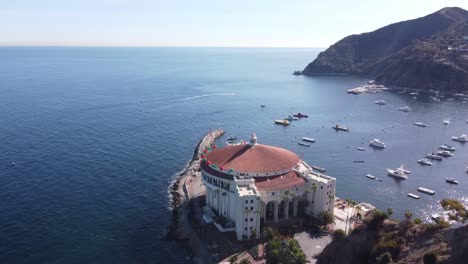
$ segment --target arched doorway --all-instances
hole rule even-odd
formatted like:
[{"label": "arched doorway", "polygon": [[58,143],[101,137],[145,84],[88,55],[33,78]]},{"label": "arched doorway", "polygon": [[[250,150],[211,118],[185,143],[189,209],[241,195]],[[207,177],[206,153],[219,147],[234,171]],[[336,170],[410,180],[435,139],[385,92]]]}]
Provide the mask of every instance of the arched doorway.
[{"label": "arched doorway", "polygon": [[274,219],[275,203],[276,202],[272,201],[268,203],[267,204],[265,208],[266,212],[265,217],[266,218],[265,221],[273,221]]},{"label": "arched doorway", "polygon": [[285,201],[281,201],[279,204],[278,209],[278,219],[284,219],[285,217]]}]

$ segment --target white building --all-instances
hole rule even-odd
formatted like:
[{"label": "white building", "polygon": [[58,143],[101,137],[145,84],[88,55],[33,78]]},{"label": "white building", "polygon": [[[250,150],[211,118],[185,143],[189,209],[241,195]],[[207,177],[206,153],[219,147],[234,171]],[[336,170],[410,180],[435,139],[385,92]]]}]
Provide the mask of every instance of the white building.
[{"label": "white building", "polygon": [[240,145],[221,148],[209,152],[201,163],[202,180],[206,188],[206,202],[208,207],[228,226],[235,226],[235,231],[239,240],[250,238],[255,234],[257,238],[260,236],[262,223],[285,221],[291,218],[300,217],[306,214],[315,216],[322,211],[330,211],[333,215],[336,183],[336,179],[313,171],[311,167],[294,153],[288,150],[272,146],[257,144],[257,137],[252,133],[249,143]]}]

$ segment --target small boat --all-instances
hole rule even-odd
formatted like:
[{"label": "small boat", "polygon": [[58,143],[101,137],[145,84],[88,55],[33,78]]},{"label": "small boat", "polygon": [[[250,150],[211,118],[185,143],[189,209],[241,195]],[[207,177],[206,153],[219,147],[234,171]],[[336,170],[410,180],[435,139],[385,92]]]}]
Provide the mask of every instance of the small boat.
[{"label": "small boat", "polygon": [[419,93],[415,92],[411,92],[410,95],[416,96],[414,95],[419,95]]},{"label": "small boat", "polygon": [[415,199],[420,199],[420,196],[417,195],[412,193],[408,193],[407,196]]},{"label": "small boat", "polygon": [[303,136],[302,141],[310,142],[314,143],[315,141],[315,139],[306,137],[304,137]]},{"label": "small boat", "polygon": [[356,149],[360,151],[365,151],[365,148],[361,147],[357,147]]},{"label": "small boat", "polygon": [[418,160],[418,164],[419,163],[423,165],[425,165],[432,166],[432,162],[430,161],[426,158]]},{"label": "small boat", "polygon": [[277,125],[278,124],[286,126],[290,124],[291,123],[287,120],[283,120],[285,119],[281,120],[276,120],[274,121]]},{"label": "small boat", "polygon": [[403,169],[400,167],[395,170],[387,169],[388,176],[389,175],[399,179],[406,179],[408,178],[407,173],[405,173]]},{"label": "small boat", "polygon": [[363,163],[366,161],[364,160],[353,160],[354,163]]},{"label": "small boat", "polygon": [[456,184],[456,186],[459,182],[453,178],[446,178],[446,182],[450,184]]},{"label": "small boat", "polygon": [[337,124],[338,125],[333,126],[332,128],[336,130],[337,131],[344,131],[349,132],[350,130],[350,129],[345,127],[341,127],[341,126]]},{"label": "small boat", "polygon": [[446,125],[450,124],[450,120],[447,118],[446,117],[443,121],[443,124]]},{"label": "small boat", "polygon": [[232,141],[237,140],[237,137],[235,136],[229,136],[227,139],[228,141]]},{"label": "small boat", "polygon": [[376,179],[376,176],[374,176],[370,174],[366,174],[366,177],[370,179]]},{"label": "small boat", "polygon": [[399,111],[408,112],[412,110],[407,106],[404,106],[404,107],[399,108]]},{"label": "small boat", "polygon": [[266,105],[262,105],[259,107],[264,108],[266,107]]},{"label": "small boat", "polygon": [[415,122],[414,125],[421,127],[427,127],[427,124],[426,124],[422,122]]},{"label": "small boat", "polygon": [[287,117],[283,119],[290,121],[299,120],[299,119],[300,118],[296,117],[290,115]]},{"label": "small boat", "polygon": [[300,113],[297,113],[293,115],[294,117],[303,118],[308,118],[308,115],[304,114],[303,114],[299,112]]},{"label": "small boat", "polygon": [[386,147],[384,142],[378,139],[374,139],[370,141],[370,145],[377,148],[384,148]]},{"label": "small boat", "polygon": [[417,190],[420,192],[425,193],[430,195],[434,195],[435,193],[435,191],[427,188],[422,187],[418,187]]},{"label": "small boat", "polygon": [[454,155],[449,151],[445,150],[441,151],[439,151],[438,150],[437,155],[444,157],[450,157]]},{"label": "small boat", "polygon": [[452,137],[452,140],[457,141],[463,143],[464,143],[468,142],[468,136],[465,134],[461,134],[463,135],[457,136]]},{"label": "small boat", "polygon": [[438,161],[442,160],[442,157],[436,154],[432,153],[430,154],[426,154],[426,158],[428,158],[432,160],[438,160]]},{"label": "small boat", "polygon": [[445,145],[442,145],[438,148],[440,149],[450,151],[455,151],[455,147],[451,146],[447,144],[443,144]]},{"label": "small boat", "polygon": [[326,169],[318,166],[313,165],[315,166],[310,166],[315,170],[321,172],[326,172]]},{"label": "small boat", "polygon": [[307,143],[302,142],[298,142],[298,146],[299,145],[307,147],[310,147],[311,145]]},{"label": "small boat", "polygon": [[385,105],[386,103],[386,101],[384,100],[378,100],[374,102],[375,104],[380,105]]}]

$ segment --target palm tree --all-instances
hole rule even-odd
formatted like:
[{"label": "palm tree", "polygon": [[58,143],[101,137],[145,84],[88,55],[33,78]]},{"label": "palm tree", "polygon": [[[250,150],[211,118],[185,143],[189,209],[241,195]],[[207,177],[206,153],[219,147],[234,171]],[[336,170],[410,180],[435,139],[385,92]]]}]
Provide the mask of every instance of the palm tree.
[{"label": "palm tree", "polygon": [[348,228],[349,212],[349,208],[355,206],[352,204],[356,204],[355,203],[352,199],[348,198],[346,199],[348,210],[346,210],[346,214],[345,229],[346,234],[348,234]]},{"label": "palm tree", "polygon": [[[356,215],[360,215],[360,212],[362,208],[360,206],[356,206],[357,213],[356,214]],[[362,217],[361,218],[362,220]]]},{"label": "palm tree", "polygon": [[318,216],[318,218],[320,222],[324,229],[329,225],[335,223],[334,217],[331,212],[325,211],[321,211]]},{"label": "palm tree", "polygon": [[404,215],[406,220],[409,221],[411,220],[412,216],[412,212],[409,210],[405,210],[405,214]]},{"label": "palm tree", "polygon": [[394,212],[392,208],[388,208],[387,211],[387,213],[389,217],[390,218],[393,213]]}]

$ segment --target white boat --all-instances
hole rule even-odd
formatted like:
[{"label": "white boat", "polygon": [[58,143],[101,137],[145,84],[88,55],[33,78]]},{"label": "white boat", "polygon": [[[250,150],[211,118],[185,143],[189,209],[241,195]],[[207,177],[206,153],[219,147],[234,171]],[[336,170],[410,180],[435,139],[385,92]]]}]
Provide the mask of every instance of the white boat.
[{"label": "white boat", "polygon": [[370,141],[370,145],[377,148],[384,148],[386,147],[384,142],[379,139],[374,139]]},{"label": "white boat", "polygon": [[432,160],[442,160],[442,157],[436,154],[432,153],[430,154],[426,154],[426,157]]},{"label": "white boat", "polygon": [[418,160],[418,164],[419,163],[423,165],[425,165],[432,166],[432,162],[430,161],[426,158]]},{"label": "white boat", "polygon": [[450,151],[455,151],[455,147],[451,146],[447,144],[443,144],[445,145],[442,145],[438,148],[440,149]]},{"label": "white boat", "polygon": [[333,126],[332,128],[336,130],[337,131],[342,131],[349,132],[350,130],[349,128],[343,127],[337,124],[338,125]]},{"label": "white boat", "polygon": [[464,143],[468,142],[468,136],[465,134],[461,134],[463,135],[457,136],[452,137],[452,140]]},{"label": "white boat", "polygon": [[302,141],[310,142],[314,143],[315,141],[315,139],[306,137],[304,137],[303,136]]},{"label": "white boat", "polygon": [[407,196],[408,196],[415,199],[420,199],[420,196],[417,195],[412,193],[408,193]]},{"label": "white boat", "polygon": [[274,121],[277,125],[278,124],[286,126],[290,124],[291,123],[287,120],[283,119],[284,120],[276,120]]},{"label": "white boat", "polygon": [[375,104],[380,105],[385,105],[386,103],[386,101],[384,100],[379,100],[375,101]]},{"label": "white boat", "polygon": [[444,157],[450,157],[454,155],[449,151],[445,150],[441,151],[439,151],[438,150],[437,155]]},{"label": "white boat", "polygon": [[411,111],[411,108],[407,107],[409,106],[406,106],[399,108],[399,111],[407,112]]},{"label": "white boat", "polygon": [[356,147],[357,150],[361,151],[365,151],[365,148],[361,147]]},{"label": "white boat", "polygon": [[421,127],[427,127],[427,124],[426,124],[422,122],[415,122],[414,125]]},{"label": "white boat", "polygon": [[419,190],[417,191],[431,195],[434,195],[435,193],[435,191],[427,188],[421,187],[417,188],[417,190]]},{"label": "white boat", "polygon": [[447,118],[446,117],[443,121],[443,124],[446,125],[450,124],[450,120]]},{"label": "white boat", "polygon": [[237,140],[237,137],[235,136],[229,136],[227,139],[228,141],[232,141]]},{"label": "white boat", "polygon": [[446,182],[450,184],[458,184],[458,180],[457,182],[454,178],[446,178]]},{"label": "white boat", "polygon": [[410,95],[419,95],[419,93],[415,92],[411,92]]},{"label": "white boat", "polygon": [[295,117],[291,115],[287,116],[289,117],[284,118],[285,120],[292,121],[299,120],[299,118],[297,117]]},{"label": "white boat", "polygon": [[400,167],[395,170],[387,169],[387,171],[388,175],[392,176],[396,178],[402,179],[406,179],[408,178],[407,173],[405,173],[403,169]]},{"label": "white boat", "polygon": [[299,145],[307,147],[310,147],[311,145],[307,143],[302,142],[298,142],[298,146]]},{"label": "white boat", "polygon": [[374,176],[370,174],[366,174],[366,177],[370,179],[376,179],[376,176]]},{"label": "white boat", "polygon": [[321,172],[326,172],[326,169],[318,166],[313,165],[315,166],[310,166],[315,170]]}]

